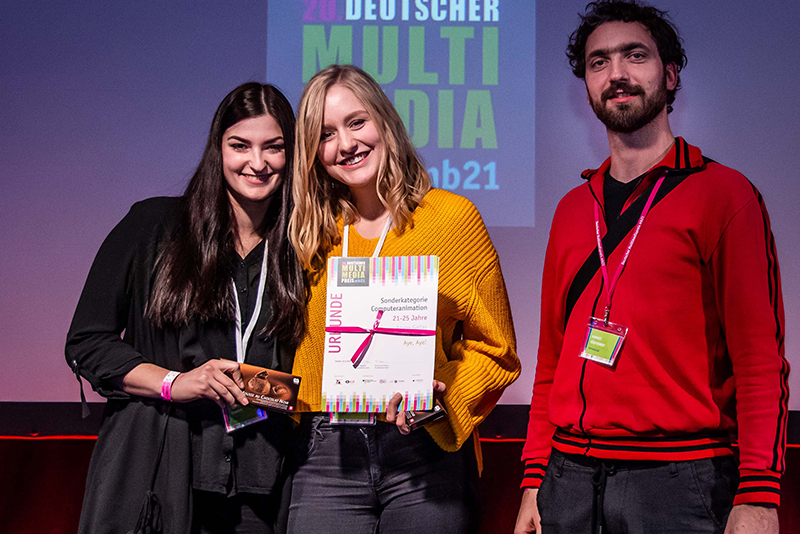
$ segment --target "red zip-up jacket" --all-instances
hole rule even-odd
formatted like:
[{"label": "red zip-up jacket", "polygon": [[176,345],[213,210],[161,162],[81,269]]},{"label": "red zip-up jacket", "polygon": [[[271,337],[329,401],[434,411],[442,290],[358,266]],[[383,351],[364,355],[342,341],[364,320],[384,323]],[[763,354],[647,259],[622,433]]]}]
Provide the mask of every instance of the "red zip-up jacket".
[{"label": "red zip-up jacket", "polygon": [[593,203],[603,206],[603,183],[610,159],[598,169],[582,173],[587,182],[572,190],[561,200],[554,216],[544,266],[539,350],[526,444],[522,452],[526,470],[522,487],[539,487],[551,449],[603,459],[683,461],[733,454],[731,440],[739,441],[740,481],[735,503],[779,504],[780,475],[784,468],[789,366],[784,356],[784,318],[778,261],[767,212],[758,190],[740,173],[703,157],[699,149],[676,137],[676,144],[660,163],[648,172],[626,203],[619,218],[607,229],[602,214],[600,224],[610,276],[616,271],[642,209],[658,177],[666,176],[644,221],[614,293],[609,320],[629,328],[614,368],[580,358],[590,317],[603,317],[606,300],[597,248]]}]

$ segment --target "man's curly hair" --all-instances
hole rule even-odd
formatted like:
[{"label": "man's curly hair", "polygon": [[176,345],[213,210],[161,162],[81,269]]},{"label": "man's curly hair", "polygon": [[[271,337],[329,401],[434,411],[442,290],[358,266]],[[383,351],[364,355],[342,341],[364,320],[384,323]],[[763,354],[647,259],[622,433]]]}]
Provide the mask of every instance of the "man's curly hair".
[{"label": "man's curly hair", "polygon": [[649,30],[657,46],[658,52],[664,66],[674,62],[678,74],[676,87],[667,93],[667,111],[671,112],[676,93],[681,87],[679,72],[686,66],[687,60],[677,28],[667,16],[667,12],[632,0],[599,0],[588,4],[584,15],[579,15],[582,23],[570,36],[566,52],[575,77],[585,79],[585,48],[589,36],[596,28],[605,23],[617,21],[628,22],[638,22]]}]

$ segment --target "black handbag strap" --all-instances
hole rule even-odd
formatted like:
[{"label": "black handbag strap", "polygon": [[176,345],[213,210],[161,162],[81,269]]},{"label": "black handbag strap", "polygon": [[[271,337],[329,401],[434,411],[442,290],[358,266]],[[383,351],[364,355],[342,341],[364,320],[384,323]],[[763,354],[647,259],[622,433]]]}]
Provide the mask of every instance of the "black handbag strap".
[{"label": "black handbag strap", "polygon": [[165,446],[167,433],[167,429],[172,412],[172,404],[167,402],[167,410],[165,415],[158,452],[149,488],[145,495],[137,522],[133,530],[130,531],[126,534],[162,534],[161,505],[158,496],[154,490],[160,464]]}]

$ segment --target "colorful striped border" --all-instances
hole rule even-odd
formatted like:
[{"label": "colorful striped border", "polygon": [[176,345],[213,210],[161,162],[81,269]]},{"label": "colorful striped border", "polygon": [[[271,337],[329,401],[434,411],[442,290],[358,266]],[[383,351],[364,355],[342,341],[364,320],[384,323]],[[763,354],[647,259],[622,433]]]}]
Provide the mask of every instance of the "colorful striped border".
[{"label": "colorful striped border", "polygon": [[[321,410],[327,412],[362,413],[384,413],[392,396],[368,396],[365,392],[360,395],[354,394],[348,397],[344,394],[328,395],[324,391],[321,400]],[[407,391],[402,393],[404,398],[403,405],[405,410],[426,411],[433,409],[433,396],[431,392],[418,391],[412,394]]]},{"label": "colorful striped border", "polygon": [[[439,269],[439,257],[432,255],[426,256],[403,256],[368,258],[370,262],[370,285],[418,285],[422,282],[437,278]],[[329,280],[335,280],[342,257],[334,257],[328,261],[328,274]]]}]

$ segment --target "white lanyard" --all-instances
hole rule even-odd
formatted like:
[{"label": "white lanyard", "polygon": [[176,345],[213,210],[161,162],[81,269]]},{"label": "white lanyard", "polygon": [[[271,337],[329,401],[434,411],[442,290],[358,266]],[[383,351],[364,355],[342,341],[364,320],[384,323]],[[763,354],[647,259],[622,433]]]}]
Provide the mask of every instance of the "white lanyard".
[{"label": "white lanyard", "polygon": [[261,269],[259,280],[258,291],[254,311],[242,335],[242,327],[241,310],[238,295],[238,291],[234,280],[232,282],[236,306],[235,329],[237,362],[244,363],[245,357],[245,353],[249,340],[256,325],[262,306],[264,289],[266,284],[267,272],[268,242],[265,240]]},{"label": "white lanyard", "polygon": [[[392,217],[389,215],[381,234],[380,238],[372,255],[372,257],[378,257],[392,224]],[[342,257],[348,257],[349,243],[349,225],[345,225],[343,232],[343,246]]]}]

